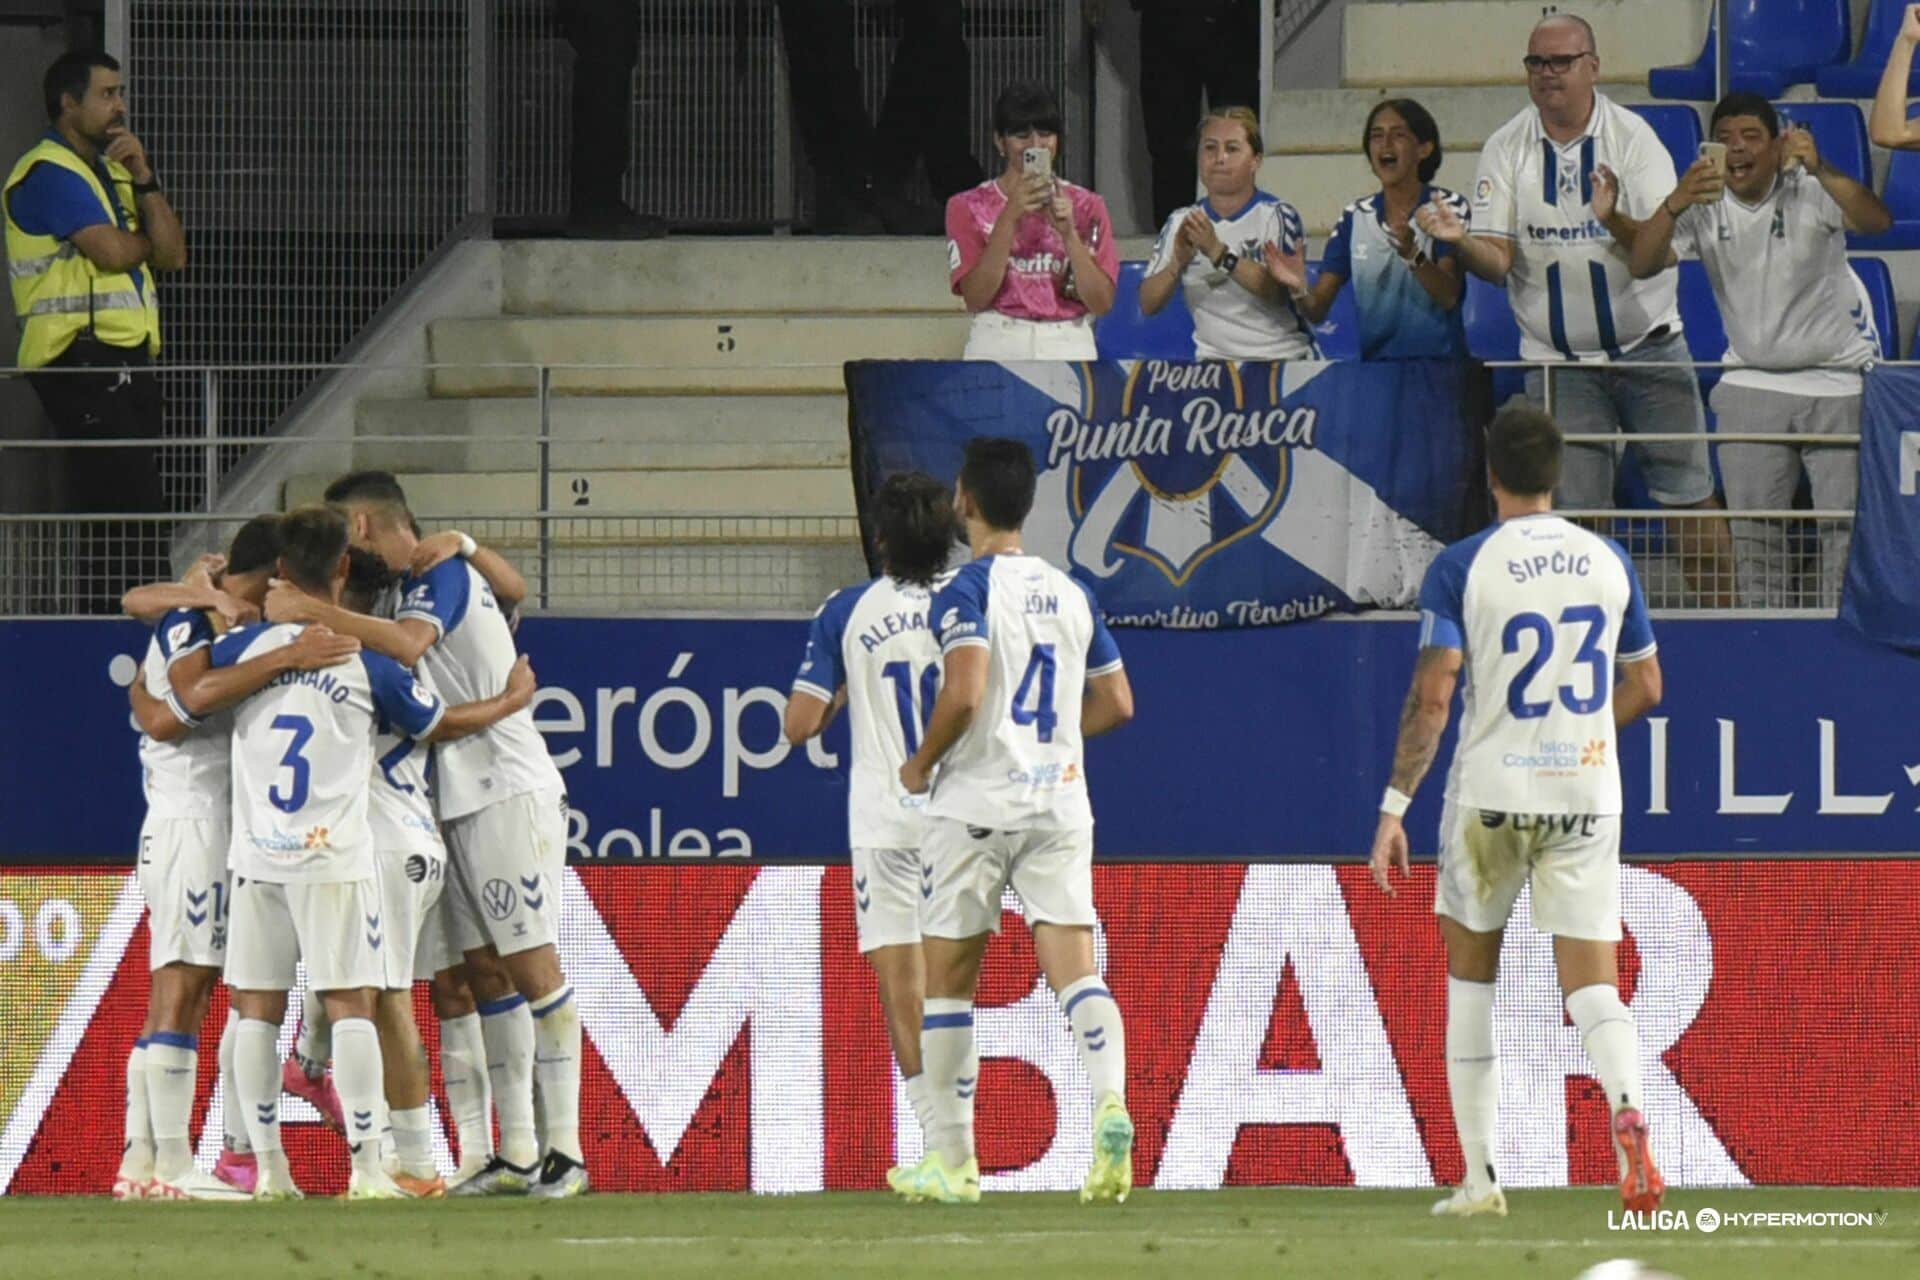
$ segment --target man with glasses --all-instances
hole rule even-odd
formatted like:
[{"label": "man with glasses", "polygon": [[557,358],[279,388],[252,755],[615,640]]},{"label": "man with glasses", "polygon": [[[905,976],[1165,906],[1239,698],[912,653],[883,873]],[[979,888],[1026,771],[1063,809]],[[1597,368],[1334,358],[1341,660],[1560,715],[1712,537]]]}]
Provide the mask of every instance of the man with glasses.
[{"label": "man with glasses", "polygon": [[[1483,149],[1472,198],[1471,229],[1451,207],[1431,202],[1416,214],[1419,225],[1437,240],[1456,244],[1465,267],[1492,283],[1505,284],[1522,334],[1521,355],[1526,361],[1577,368],[1533,368],[1525,381],[1529,400],[1549,408],[1570,435],[1606,433],[1687,433],[1698,440],[1634,443],[1649,492],[1664,508],[1717,508],[1701,399],[1689,360],[1677,304],[1677,275],[1671,270],[1637,281],[1628,268],[1627,253],[1610,228],[1648,217],[1676,183],[1672,160],[1649,124],[1596,91],[1601,69],[1592,27],[1580,17],[1561,13],[1544,18],[1533,30],[1525,62],[1532,105],[1496,132]],[[1697,600],[1723,607],[1733,600],[1730,545],[1724,520],[1695,518],[1675,521],[1677,547]],[[1607,446],[1567,446],[1557,504],[1572,510],[1613,506],[1615,449]],[[1592,208],[1595,173],[1616,174],[1619,196],[1612,218],[1601,219]]]}]

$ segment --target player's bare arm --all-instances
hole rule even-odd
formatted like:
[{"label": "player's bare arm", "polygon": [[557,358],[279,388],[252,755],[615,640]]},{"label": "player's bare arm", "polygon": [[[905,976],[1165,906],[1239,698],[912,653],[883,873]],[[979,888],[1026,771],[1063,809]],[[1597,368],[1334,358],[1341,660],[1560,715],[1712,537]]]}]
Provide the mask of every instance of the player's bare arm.
[{"label": "player's bare arm", "polygon": [[288,583],[276,581],[268,593],[265,610],[268,621],[315,624],[326,627],[338,634],[354,637],[370,650],[386,655],[411,670],[439,638],[432,624],[413,618],[395,621],[352,612],[307,594]]},{"label": "player's bare arm", "polygon": [[[1390,785],[1391,789],[1411,798],[1432,766],[1448,723],[1463,658],[1462,650],[1430,645],[1420,651],[1400,721]],[[1397,897],[1388,872],[1397,865],[1403,877],[1410,876],[1410,852],[1402,816],[1382,810],[1379,817],[1370,858],[1370,870],[1380,890]]]},{"label": "player's bare arm", "polygon": [[1134,712],[1133,694],[1126,672],[1122,670],[1088,679],[1082,705],[1081,732],[1083,738],[1092,738],[1122,726],[1132,719]]},{"label": "player's bare arm", "polygon": [[1616,728],[1624,728],[1659,704],[1663,695],[1663,678],[1657,654],[1638,661],[1618,663],[1618,678],[1613,695],[1613,709]]},{"label": "player's bare arm", "polygon": [[219,589],[217,583],[226,563],[226,556],[216,553],[208,553],[200,556],[179,582],[152,583],[131,588],[122,597],[122,612],[150,626],[174,609],[218,612],[228,627],[258,620],[258,611],[245,602]]},{"label": "player's bare arm", "polygon": [[449,706],[434,730],[421,740],[429,742],[449,742],[478,733],[529,706],[538,686],[528,656],[521,655],[508,675],[505,689],[498,695],[477,701]]},{"label": "player's bare arm", "polygon": [[161,699],[153,697],[146,689],[144,679],[136,679],[129,687],[129,701],[134,718],[143,733],[156,742],[172,742],[185,736],[190,730]]},{"label": "player's bare arm", "polygon": [[321,669],[348,661],[361,651],[359,640],[335,633],[322,626],[310,626],[290,643],[228,667],[213,668],[210,649],[203,648],[179,659],[168,672],[181,707],[197,719],[238,704],[287,671]]},{"label": "player's bare arm", "polygon": [[921,743],[916,753],[903,764],[899,774],[908,794],[921,794],[929,789],[932,770],[965,732],[974,719],[984,697],[991,651],[983,645],[971,644],[955,648],[943,659],[943,683]]},{"label": "player's bare arm", "polygon": [[790,693],[783,724],[785,737],[789,744],[797,746],[824,732],[840,709],[846,704],[847,692],[844,682],[836,690],[832,700],[824,700],[812,693],[796,689]]},{"label": "player's bare arm", "polygon": [[421,577],[435,566],[455,557],[464,557],[489,585],[502,609],[509,612],[525,600],[529,590],[526,581],[509,560],[483,544],[474,542],[462,531],[444,531],[424,537],[415,549],[409,565],[410,573]]}]

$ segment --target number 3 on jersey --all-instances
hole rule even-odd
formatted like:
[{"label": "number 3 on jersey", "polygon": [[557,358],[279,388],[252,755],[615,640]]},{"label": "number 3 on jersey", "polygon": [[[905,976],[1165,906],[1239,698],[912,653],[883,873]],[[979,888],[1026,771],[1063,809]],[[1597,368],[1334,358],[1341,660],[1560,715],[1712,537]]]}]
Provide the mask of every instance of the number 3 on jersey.
[{"label": "number 3 on jersey", "polygon": [[1011,716],[1016,726],[1035,725],[1038,742],[1051,742],[1057,722],[1057,715],[1054,709],[1056,666],[1053,644],[1036,644],[1033,649],[1029,661],[1012,699]]},{"label": "number 3 on jersey", "polygon": [[270,723],[273,731],[291,733],[291,738],[279,767],[291,770],[290,790],[284,792],[278,779],[270,789],[267,797],[275,807],[286,813],[296,813],[307,804],[310,786],[310,762],[300,753],[316,732],[312,723],[305,715],[279,715]]},{"label": "number 3 on jersey", "polygon": [[[1513,616],[1502,630],[1502,651],[1507,654],[1520,653],[1523,636],[1530,633],[1536,638],[1535,650],[1508,687],[1507,702],[1510,713],[1518,720],[1546,717],[1551,708],[1550,700],[1530,701],[1527,689],[1551,659],[1555,644],[1555,626],[1545,615],[1529,612]],[[1600,606],[1588,604],[1567,607],[1558,617],[1560,626],[1584,625],[1586,629],[1573,660],[1591,670],[1591,688],[1585,696],[1578,695],[1573,685],[1563,685],[1555,692],[1560,702],[1572,713],[1583,715],[1598,711],[1607,701],[1611,686],[1608,656],[1599,646],[1606,623],[1606,614]]]}]

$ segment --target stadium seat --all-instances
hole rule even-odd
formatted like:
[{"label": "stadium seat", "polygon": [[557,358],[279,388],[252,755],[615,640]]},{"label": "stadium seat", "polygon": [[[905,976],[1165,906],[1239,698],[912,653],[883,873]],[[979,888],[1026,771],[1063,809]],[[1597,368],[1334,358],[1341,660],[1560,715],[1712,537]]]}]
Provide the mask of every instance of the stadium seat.
[{"label": "stadium seat", "polygon": [[1676,173],[1683,172],[1693,164],[1698,155],[1703,133],[1699,114],[1692,106],[1675,103],[1631,105],[1629,109],[1648,121],[1672,156]]},{"label": "stadium seat", "polygon": [[[1777,97],[1789,86],[1814,80],[1823,67],[1846,62],[1851,46],[1851,19],[1847,0],[1729,0],[1726,5],[1729,36],[1729,89]],[[1649,74],[1650,92],[1658,98],[1710,101],[1714,98],[1715,26],[1712,22],[1701,55],[1691,65],[1657,68]]]},{"label": "stadium seat", "polygon": [[1872,303],[1875,326],[1879,334],[1882,357],[1888,360],[1898,360],[1900,347],[1894,285],[1888,264],[1882,259],[1874,257],[1852,257],[1850,264],[1867,291]]},{"label": "stadium seat", "polygon": [[[1475,358],[1485,361],[1513,361],[1519,359],[1520,334],[1506,290],[1468,273],[1466,293],[1462,303],[1462,319],[1470,352]],[[1498,405],[1524,390],[1524,370],[1508,368],[1493,370],[1494,403]]]},{"label": "stadium seat", "polygon": [[1791,124],[1801,124],[1811,132],[1824,162],[1866,184],[1872,184],[1871,154],[1864,118],[1854,103],[1804,102],[1775,102],[1774,106],[1781,119],[1783,129]]},{"label": "stadium seat", "polygon": [[1106,360],[1145,358],[1188,360],[1194,358],[1193,321],[1182,294],[1177,288],[1169,302],[1156,316],[1146,316],[1140,308],[1139,291],[1147,264],[1143,261],[1129,261],[1121,263],[1113,307],[1095,322],[1095,335],[1100,358]]},{"label": "stadium seat", "polygon": [[[1331,360],[1358,360],[1361,354],[1361,342],[1358,313],[1353,290],[1350,286],[1341,288],[1326,318],[1314,329],[1316,341],[1324,358]],[[1320,273],[1320,263],[1309,263],[1309,279],[1316,282]]]},{"label": "stadium seat", "polygon": [[[1872,5],[1858,52],[1851,62],[1822,68],[1815,79],[1820,96],[1834,98],[1871,99],[1875,94],[1909,0],[1872,0]],[[1909,81],[1909,95],[1920,95],[1920,64],[1916,64]]]},{"label": "stadium seat", "polygon": [[[1920,248],[1920,151],[1898,151],[1893,153],[1881,195],[1895,221],[1887,232],[1872,236],[1849,235],[1849,247],[1858,250],[1884,251]],[[1920,108],[1916,108],[1913,114],[1920,114]]]},{"label": "stadium seat", "polygon": [[[1719,362],[1726,351],[1726,337],[1723,322],[1710,280],[1702,263],[1691,260],[1679,263],[1678,302],[1689,352],[1695,361]],[[1703,370],[1715,382],[1718,378],[1718,370]]]}]

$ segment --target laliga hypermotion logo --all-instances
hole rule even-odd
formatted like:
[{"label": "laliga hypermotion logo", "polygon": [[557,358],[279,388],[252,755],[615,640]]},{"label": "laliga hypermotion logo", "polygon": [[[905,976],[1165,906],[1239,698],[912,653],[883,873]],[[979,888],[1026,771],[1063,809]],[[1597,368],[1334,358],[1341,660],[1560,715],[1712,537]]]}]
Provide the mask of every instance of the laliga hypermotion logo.
[{"label": "laliga hypermotion logo", "polygon": [[1049,414],[1047,471],[1067,468],[1066,494],[1074,527],[1068,553],[1073,564],[1103,579],[1120,571],[1127,556],[1148,562],[1178,588],[1213,554],[1266,528],[1284,504],[1290,488],[1292,449],[1314,447],[1315,409],[1287,410],[1281,402],[1277,365],[1272,366],[1266,404],[1249,407],[1249,390],[1238,367],[1225,361],[1200,364],[1141,361],[1131,368],[1117,405],[1098,405],[1093,378],[1086,379],[1082,409],[1063,406]]}]

